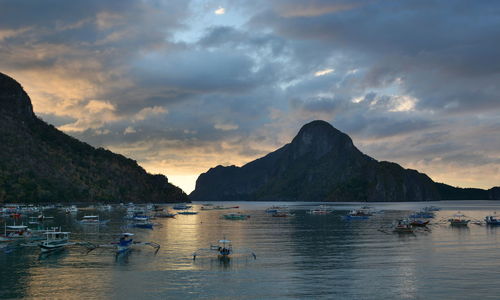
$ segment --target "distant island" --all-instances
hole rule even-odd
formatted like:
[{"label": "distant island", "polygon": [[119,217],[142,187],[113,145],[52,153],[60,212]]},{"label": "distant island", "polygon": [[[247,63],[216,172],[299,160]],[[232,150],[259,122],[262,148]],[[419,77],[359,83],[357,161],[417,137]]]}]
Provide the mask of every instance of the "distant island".
[{"label": "distant island", "polygon": [[405,169],[396,163],[376,160],[358,150],[349,136],[341,132],[325,121],[317,120],[304,125],[291,143],[241,167],[231,166],[219,166],[210,169],[198,177],[195,190],[190,194],[190,198],[195,201],[324,201],[388,202],[411,201],[466,200],[500,200],[500,186],[487,190],[472,188],[460,188],[441,183],[436,183],[426,175],[415,170]]},{"label": "distant island", "polygon": [[116,202],[189,202],[187,195],[179,188],[169,183],[164,175],[150,175],[134,161],[123,156],[101,148],[96,149],[89,145],[67,135],[36,117],[29,97],[18,82],[4,74],[0,73],[0,203],[16,202],[21,203],[93,202],[111,203]]}]

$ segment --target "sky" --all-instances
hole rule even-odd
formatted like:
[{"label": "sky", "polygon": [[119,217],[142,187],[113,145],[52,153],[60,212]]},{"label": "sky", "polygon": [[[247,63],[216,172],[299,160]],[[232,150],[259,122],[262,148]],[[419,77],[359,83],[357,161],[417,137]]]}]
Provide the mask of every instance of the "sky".
[{"label": "sky", "polygon": [[190,192],[199,174],[218,165],[243,165],[290,142],[303,124],[321,118],[349,135],[360,150],[378,160],[388,160],[425,173],[435,180],[456,186],[489,188],[500,183],[500,3],[493,1],[413,1],[257,0],[251,1],[149,0],[0,0],[0,70],[19,81],[31,97],[36,115],[66,133],[94,146],[106,148],[134,159],[149,172],[165,174],[171,182]]}]

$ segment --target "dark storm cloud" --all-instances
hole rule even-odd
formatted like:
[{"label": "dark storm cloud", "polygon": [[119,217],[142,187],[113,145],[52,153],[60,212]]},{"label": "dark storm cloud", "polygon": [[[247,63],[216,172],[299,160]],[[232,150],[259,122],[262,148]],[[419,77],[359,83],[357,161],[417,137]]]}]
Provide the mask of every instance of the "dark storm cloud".
[{"label": "dark storm cloud", "polygon": [[305,41],[310,40],[320,42],[332,51],[363,57],[364,66],[369,69],[364,79],[365,86],[379,86],[398,77],[404,78],[404,90],[421,99],[419,107],[454,112],[461,112],[471,110],[481,111],[500,107],[498,80],[500,69],[500,61],[496,50],[500,45],[500,11],[497,4],[489,1],[456,1],[452,3],[440,1],[372,1],[347,10],[308,16],[309,15],[286,16],[286,9],[279,5],[255,17],[252,23],[256,26],[268,26],[290,39]]}]

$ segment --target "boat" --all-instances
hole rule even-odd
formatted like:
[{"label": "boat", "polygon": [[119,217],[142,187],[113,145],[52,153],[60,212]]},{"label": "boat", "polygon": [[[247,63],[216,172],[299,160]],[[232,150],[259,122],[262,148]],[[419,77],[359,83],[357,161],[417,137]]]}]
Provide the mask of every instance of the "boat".
[{"label": "boat", "polygon": [[223,206],[215,206],[214,205],[213,210],[222,210],[233,209],[237,209],[240,207],[238,206],[227,207]]},{"label": "boat", "polygon": [[181,211],[179,212],[178,213],[178,214],[183,215],[195,215],[199,213],[195,211]]},{"label": "boat", "polygon": [[423,218],[434,218],[434,213],[431,211],[426,211],[423,210],[415,212],[408,217],[416,219]]},{"label": "boat", "polygon": [[494,215],[484,217],[486,218],[484,219],[487,225],[500,225],[500,221],[497,217],[496,214]]},{"label": "boat", "polygon": [[133,227],[147,229],[153,229],[154,224],[150,222],[140,222],[132,224]]},{"label": "boat", "polygon": [[429,212],[439,211],[440,209],[439,207],[433,206],[427,206],[423,208],[422,211]]},{"label": "boat", "polygon": [[222,218],[229,220],[245,220],[251,217],[249,216],[251,215],[247,215],[239,213],[230,213],[222,215]]},{"label": "boat", "polygon": [[11,225],[9,226],[5,225],[4,233],[3,238],[6,239],[27,239],[32,237],[32,233],[28,226],[22,225]]},{"label": "boat", "polygon": [[118,242],[113,242],[106,244],[97,245],[89,243],[86,245],[88,248],[88,253],[96,249],[100,248],[109,249],[113,249],[118,258],[119,255],[128,253],[133,250],[134,247],[139,246],[150,246],[155,249],[155,255],[159,251],[160,245],[154,242],[144,242],[134,241],[133,238],[134,234],[126,232],[127,233],[121,233]]},{"label": "boat", "polygon": [[398,220],[393,229],[393,232],[398,233],[412,233],[414,232],[414,228],[413,227],[407,219],[402,219],[404,220]]},{"label": "boat", "polygon": [[453,217],[447,220],[449,221],[451,226],[468,226],[468,222],[469,224],[470,220],[466,219],[465,215],[461,214],[462,213],[458,213],[454,215],[453,216]]},{"label": "boat", "polygon": [[178,210],[185,210],[193,207],[185,204],[176,204],[178,205],[174,205],[173,208],[173,209]]},{"label": "boat", "polygon": [[149,219],[149,217],[145,215],[134,215],[132,219],[132,220],[137,221],[148,221]]},{"label": "boat", "polygon": [[271,206],[271,207],[266,209],[265,212],[268,213],[276,213],[276,212],[288,209],[288,207],[284,206]]},{"label": "boat", "polygon": [[65,212],[66,214],[70,214],[77,213],[78,211],[78,209],[76,205],[72,205],[69,207],[65,208]]},{"label": "boat", "polygon": [[41,250],[42,253],[45,253],[64,249],[66,247],[64,246],[73,245],[76,243],[69,242],[69,236],[70,232],[61,232],[59,229],[58,231],[54,230],[55,231],[48,231],[43,234],[47,237],[44,241],[40,242],[39,246]]},{"label": "boat", "polygon": [[359,209],[351,210],[347,215],[343,216],[344,219],[349,220],[364,220],[369,219],[370,215],[371,217],[372,215],[368,210],[361,208],[363,209]]},{"label": "boat", "polygon": [[431,221],[427,220],[427,221],[417,219],[413,219],[410,223],[411,226],[416,227],[426,227],[429,223]]},{"label": "boat", "polygon": [[[231,240],[229,240],[224,237],[224,238],[218,241],[217,245],[210,245],[210,248],[206,249],[202,248],[197,250],[193,255],[193,260],[195,260],[200,254],[207,253],[212,256],[215,251],[217,259],[222,261],[229,262],[231,258],[235,252],[233,249]],[[247,250],[241,251],[241,250],[236,254],[242,255],[246,255],[250,254],[256,260],[256,255],[251,250]]]},{"label": "boat", "polygon": [[151,209],[155,212],[162,212],[166,209],[165,208],[158,205],[153,205],[153,209]]},{"label": "boat", "polygon": [[163,212],[157,213],[153,216],[155,217],[160,218],[173,218],[177,215],[175,213],[171,213],[167,211],[168,212]]},{"label": "boat", "polygon": [[133,243],[133,239],[131,237],[135,235],[131,233],[123,233],[118,242],[116,248],[116,253],[119,254],[129,251]]},{"label": "boat", "polygon": [[327,209],[327,208],[323,206],[319,206],[321,207],[317,209],[312,209],[308,211],[308,214],[319,215],[327,215],[332,213],[333,211],[331,209]]},{"label": "boat", "polygon": [[79,222],[80,224],[85,225],[103,225],[107,224],[110,220],[100,220],[98,215],[85,215]]},{"label": "boat", "polygon": [[272,217],[289,217],[294,216],[294,214],[289,212],[290,211],[278,211],[274,213],[273,212]]}]

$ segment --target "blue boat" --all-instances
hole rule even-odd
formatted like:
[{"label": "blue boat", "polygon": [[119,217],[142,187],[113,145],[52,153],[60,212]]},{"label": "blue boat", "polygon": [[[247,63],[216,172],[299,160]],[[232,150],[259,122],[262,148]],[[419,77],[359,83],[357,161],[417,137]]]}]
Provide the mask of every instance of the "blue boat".
[{"label": "blue boat", "polygon": [[178,204],[174,206],[173,205],[173,209],[178,210],[185,210],[190,208],[193,207],[185,204]]},{"label": "blue boat", "polygon": [[350,211],[347,215],[343,216],[343,219],[348,220],[364,220],[369,219],[369,217],[373,215],[372,214],[368,209],[357,209]]},{"label": "blue boat", "polygon": [[486,224],[489,225],[500,225],[500,220],[496,218],[498,217],[496,216],[486,216],[485,219]]},{"label": "blue boat", "polygon": [[408,217],[417,219],[420,218],[434,218],[434,214],[432,212],[418,211],[420,212],[415,212]]},{"label": "blue boat", "polygon": [[119,241],[117,245],[116,253],[118,254],[123,253],[129,251],[132,244],[133,244],[133,240],[131,237],[135,234],[129,233],[123,233],[123,234]]},{"label": "blue boat", "polygon": [[148,222],[140,222],[142,223],[137,223],[133,224],[133,227],[140,228],[149,229],[153,229],[153,225],[155,224]]}]

